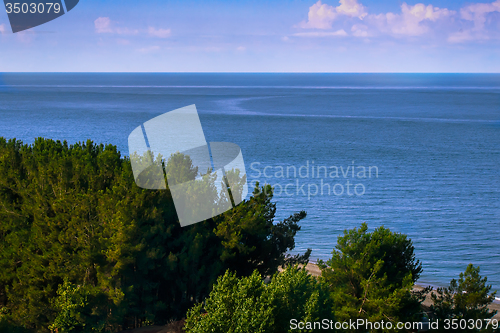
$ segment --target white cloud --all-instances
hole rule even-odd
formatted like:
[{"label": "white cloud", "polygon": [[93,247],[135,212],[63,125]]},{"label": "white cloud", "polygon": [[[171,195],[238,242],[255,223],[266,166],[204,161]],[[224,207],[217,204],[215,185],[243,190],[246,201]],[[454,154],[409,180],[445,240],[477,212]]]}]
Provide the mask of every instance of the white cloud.
[{"label": "white cloud", "polygon": [[[457,43],[495,39],[500,39],[500,0],[496,0],[490,3],[476,3],[463,6],[458,13],[452,10],[437,7],[431,4],[418,3],[414,5],[410,5],[404,2],[400,5],[400,12],[387,12],[376,15],[368,13],[366,7],[357,0],[340,0],[337,7],[323,3],[319,0],[309,8],[308,20],[300,22],[296,27],[306,29],[318,29],[325,30],[334,28],[334,23],[343,26],[350,23],[351,29],[350,36],[364,38],[379,36],[408,37],[422,36],[446,40],[451,43]],[[339,36],[346,36],[344,29],[330,32],[302,32],[293,36],[314,37]]]},{"label": "white cloud", "polygon": [[303,28],[324,29],[328,29],[332,28],[332,23],[338,16],[343,15],[351,17],[357,17],[362,20],[367,14],[365,7],[356,0],[340,0],[340,5],[336,7],[324,4],[320,0],[309,8],[308,18],[307,22],[303,21],[298,24],[298,27]]},{"label": "white cloud", "polygon": [[323,37],[342,36],[347,36],[347,33],[342,29],[339,30],[331,32],[320,31],[314,32],[307,32],[297,33],[293,34],[293,36],[304,37]]},{"label": "white cloud", "polygon": [[113,31],[111,28],[111,21],[109,17],[98,17],[94,22],[95,29],[96,33],[112,33]]},{"label": "white cloud", "polygon": [[99,17],[94,21],[95,31],[97,33],[111,33],[123,35],[134,35],[138,33],[138,30],[133,30],[126,28],[114,28],[112,24],[112,22],[109,17]]},{"label": "white cloud", "polygon": [[0,24],[0,33],[3,34],[4,34],[6,30],[5,29],[5,25],[4,24]]},{"label": "white cloud", "polygon": [[[500,11],[500,0],[490,3],[476,3],[463,7],[460,11],[460,15],[463,20],[473,22],[473,27],[469,29],[461,30],[457,32],[450,34],[448,38],[448,42],[453,43],[462,43],[470,41],[474,41],[487,40],[491,38],[499,37],[500,23],[497,27],[491,26],[487,26],[487,23],[492,23],[496,21],[500,22],[498,19]],[[496,36],[495,35],[495,29],[497,29]],[[494,17],[496,13],[497,18]]]},{"label": "white cloud", "polygon": [[356,17],[360,19],[362,19],[367,15],[366,8],[361,4],[356,1],[358,0],[340,0],[340,6],[336,7],[336,9],[337,13],[348,16],[352,17]]},{"label": "white cloud", "polygon": [[358,37],[369,37],[370,35],[368,32],[368,28],[366,25],[360,24],[356,24],[352,26],[351,31],[353,36]]},{"label": "white cloud", "polygon": [[242,46],[238,46],[236,50],[242,52],[246,50],[246,47]]},{"label": "white cloud", "polygon": [[403,3],[401,6],[401,14],[395,14],[391,12],[385,14],[371,15],[371,17],[374,21],[378,21],[377,26],[383,31],[398,35],[417,36],[422,35],[430,31],[429,27],[426,23],[446,18],[456,13],[456,12],[443,8],[443,9],[429,5],[425,6],[424,4],[420,3],[413,6]]},{"label": "white cloud", "polygon": [[166,38],[170,36],[171,34],[171,29],[165,29],[159,28],[161,29],[155,29],[155,28],[150,26],[148,29],[148,34],[152,36],[162,38]]},{"label": "white cloud", "polygon": [[333,20],[336,18],[337,14],[334,7],[326,4],[322,4],[321,0],[320,0],[309,8],[308,19],[307,23],[304,21],[298,24],[300,28],[306,28],[327,29],[331,28]]},{"label": "white cloud", "polygon": [[487,14],[496,12],[500,12],[500,0],[498,0],[492,3],[478,3],[469,5],[461,9],[460,13],[462,18],[466,20],[473,21],[474,23],[474,30],[478,31],[483,29],[487,20]]}]

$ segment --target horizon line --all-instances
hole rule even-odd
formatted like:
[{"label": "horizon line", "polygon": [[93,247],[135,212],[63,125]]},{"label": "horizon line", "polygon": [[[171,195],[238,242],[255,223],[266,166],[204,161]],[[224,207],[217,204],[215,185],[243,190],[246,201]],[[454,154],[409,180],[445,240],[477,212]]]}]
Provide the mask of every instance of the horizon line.
[{"label": "horizon line", "polygon": [[0,74],[27,74],[31,73],[56,74],[84,73],[89,74],[130,74],[500,74],[500,72],[388,72],[334,72],[318,72],[296,71],[267,71],[269,72],[261,71],[157,71],[159,72],[151,71],[0,71]]}]

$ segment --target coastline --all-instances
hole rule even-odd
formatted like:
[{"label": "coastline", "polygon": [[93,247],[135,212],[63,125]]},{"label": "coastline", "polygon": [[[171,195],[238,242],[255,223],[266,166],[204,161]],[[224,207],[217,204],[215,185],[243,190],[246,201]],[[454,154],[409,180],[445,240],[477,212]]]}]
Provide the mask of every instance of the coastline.
[{"label": "coastline", "polygon": [[[154,326],[139,328],[132,330],[128,330],[120,332],[122,333],[175,333],[182,332],[180,328],[184,322],[179,321],[178,322],[174,322],[164,326]],[[321,275],[321,271],[318,266],[314,263],[308,263],[305,267],[309,274],[313,276],[317,277]],[[496,310],[499,312],[491,319],[496,319],[500,321],[500,302],[496,301],[489,306],[490,310]],[[429,307],[432,303],[429,295],[426,300],[422,303],[424,307]],[[414,287],[415,290],[422,290],[425,286],[417,284]],[[279,270],[281,271],[281,267]]]},{"label": "coastline", "polygon": [[[321,275],[321,271],[318,266],[317,264],[309,262],[306,266],[305,268],[308,272],[310,274],[313,276],[317,277]],[[491,319],[496,319],[500,321],[500,299],[497,297],[495,300],[489,307],[490,310],[497,310],[497,314]],[[426,307],[429,307],[432,303],[431,299],[429,294],[426,299],[422,304]],[[416,290],[421,290],[427,286],[425,286],[418,283],[414,285],[413,289]]]}]

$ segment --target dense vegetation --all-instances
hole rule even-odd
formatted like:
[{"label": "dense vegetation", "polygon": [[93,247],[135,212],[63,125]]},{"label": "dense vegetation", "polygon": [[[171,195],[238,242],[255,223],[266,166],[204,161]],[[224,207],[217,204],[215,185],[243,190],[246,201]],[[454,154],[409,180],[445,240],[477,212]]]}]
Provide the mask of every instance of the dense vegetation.
[{"label": "dense vegetation", "polygon": [[[365,223],[361,227],[346,231],[339,237],[331,259],[326,262],[319,261],[321,276],[317,282],[304,271],[290,268],[274,277],[271,283],[266,287],[256,276],[239,280],[227,274],[219,280],[203,308],[207,313],[203,314],[201,304],[190,311],[186,327],[189,333],[228,332],[293,332],[294,327],[301,327],[296,323],[290,322],[291,318],[302,322],[306,331],[336,330],[334,326],[323,319],[341,323],[362,320],[373,322],[389,321],[395,324],[399,322],[421,321],[421,303],[427,290],[413,293],[412,289],[422,270],[421,265],[415,258],[412,242],[404,235],[392,232],[388,229],[381,227],[370,233]],[[370,331],[365,326],[358,325],[354,328],[347,326],[341,330],[344,332]],[[307,322],[317,322],[317,327],[311,326],[307,329]],[[389,329],[380,331],[394,332],[398,330]],[[230,318],[243,318],[234,321]]]},{"label": "dense vegetation", "polygon": [[[430,294],[433,301],[431,309],[435,317],[442,322],[455,319],[459,321],[467,323],[466,328],[459,326],[462,332],[493,332],[493,326],[486,328],[486,322],[495,314],[487,308],[495,299],[496,292],[490,293],[491,289],[491,285],[487,285],[487,278],[480,275],[480,268],[469,264],[465,271],[459,275],[459,281],[453,279],[448,287],[444,288],[438,288],[436,293]],[[439,332],[443,332],[447,331],[443,324],[439,328]],[[481,330],[478,323],[483,323]],[[474,322],[474,326],[469,324]]]},{"label": "dense vegetation", "polygon": [[[344,235],[339,237],[331,259],[326,262],[320,262],[321,276],[317,279],[296,266],[288,267],[274,276],[268,285],[256,271],[252,276],[239,278],[228,272],[218,280],[208,298],[189,311],[185,328],[188,333],[201,333],[306,332],[416,332],[419,327],[411,325],[419,324],[424,329],[424,320],[430,318],[431,330],[438,332],[500,332],[497,322],[487,322],[497,313],[488,309],[496,293],[490,293],[491,286],[486,285],[487,279],[479,276],[479,267],[469,265],[458,281],[452,280],[448,288],[439,288],[430,294],[435,303],[428,309],[422,307],[422,302],[432,288],[428,287],[420,291],[411,290],[422,269],[420,264],[415,258],[412,242],[405,236],[381,227],[371,232],[367,232],[367,224],[360,227],[345,231]],[[406,323],[410,327],[398,329],[397,323]],[[383,322],[392,324],[375,328],[374,324]],[[462,329],[463,325],[471,326],[471,322],[476,326],[472,329]]]},{"label": "dense vegetation", "polygon": [[327,288],[304,270],[298,270],[293,267],[289,267],[273,277],[270,283],[266,285],[256,270],[250,277],[238,278],[229,272],[219,279],[205,304],[199,304],[189,311],[186,327],[187,332],[201,332],[225,333],[248,332],[260,333],[273,332],[278,333],[290,331],[290,321],[299,318],[306,321],[319,321],[323,319],[329,319],[333,320]]},{"label": "dense vegetation", "polygon": [[326,262],[319,262],[324,282],[331,286],[331,296],[334,301],[334,312],[337,319],[343,322],[352,319],[361,319],[372,322],[389,321],[396,323],[400,321],[419,321],[420,304],[424,299],[424,292],[417,293],[411,291],[422,270],[420,262],[415,259],[414,248],[410,239],[405,235],[391,232],[388,228],[381,227],[370,233],[367,226],[364,222],[361,227],[346,231],[339,237],[331,259]]},{"label": "dense vegetation", "polygon": [[298,222],[306,216],[302,211],[280,222],[274,220],[276,208],[272,201],[272,190],[256,188],[252,197],[225,214],[185,228],[180,228],[169,190],[143,190],[135,185],[129,158],[121,156],[114,146],[96,145],[90,141],[73,145],[40,138],[31,146],[15,140],[0,139],[0,325],[10,325],[8,331],[22,327],[42,332],[58,328],[63,331],[113,331],[155,323],[161,324],[173,319],[183,317],[190,306],[206,297],[216,279],[229,268],[239,276],[250,275],[255,269],[262,275],[275,273],[279,265],[308,259],[308,253],[301,257],[286,258],[285,253],[294,247],[294,236],[299,229]]},{"label": "dense vegetation", "polygon": [[[369,233],[367,224],[345,232],[338,240],[330,260],[318,263],[322,274],[317,279],[295,265],[307,263],[310,251],[293,257],[285,254],[295,246],[294,238],[306,213],[301,211],[282,221],[275,221],[276,206],[272,202],[272,188],[256,186],[252,196],[229,212],[181,229],[169,190],[144,190],[135,185],[130,159],[121,156],[114,146],[96,145],[90,141],[73,145],[40,138],[32,145],[0,138],[0,332],[24,333],[35,332],[114,332],[124,329],[164,323],[187,316],[186,330],[191,333],[220,332],[264,332],[327,331],[313,328],[298,329],[301,323],[328,320],[330,324],[356,320],[401,322],[420,321],[422,314],[421,304],[430,288],[415,293],[412,288],[422,271],[421,263],[415,258],[413,244],[406,236],[381,227]],[[458,281],[452,280],[449,287],[438,289],[432,297],[434,303],[429,312],[431,319],[452,319],[481,320],[491,318],[495,313],[486,308],[495,299],[486,279],[480,276],[478,267],[469,265]],[[192,180],[198,172],[189,158],[181,154],[173,154],[165,165],[167,172],[177,173],[180,181]],[[226,177],[240,177],[237,171],[229,171]],[[338,331],[357,331],[347,327]],[[230,190],[236,196],[237,187]],[[285,269],[277,274],[279,266]],[[360,331],[373,331],[367,327]]]}]

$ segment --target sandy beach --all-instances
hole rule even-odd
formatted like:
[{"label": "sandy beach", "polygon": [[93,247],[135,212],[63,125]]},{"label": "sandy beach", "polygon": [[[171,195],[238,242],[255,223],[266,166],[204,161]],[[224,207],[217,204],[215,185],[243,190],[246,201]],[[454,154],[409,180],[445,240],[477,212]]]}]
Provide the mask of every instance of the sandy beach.
[{"label": "sandy beach", "polygon": [[[317,265],[313,263],[309,263],[306,265],[306,269],[311,275],[315,276],[319,276],[321,275],[321,271]],[[496,301],[488,307],[492,310],[498,310],[497,314],[492,318],[499,320],[500,320],[500,301]],[[429,307],[432,303],[430,296],[429,294],[426,299],[423,303],[424,306]],[[414,290],[421,290],[426,286],[418,285],[418,284],[414,286]]]}]

